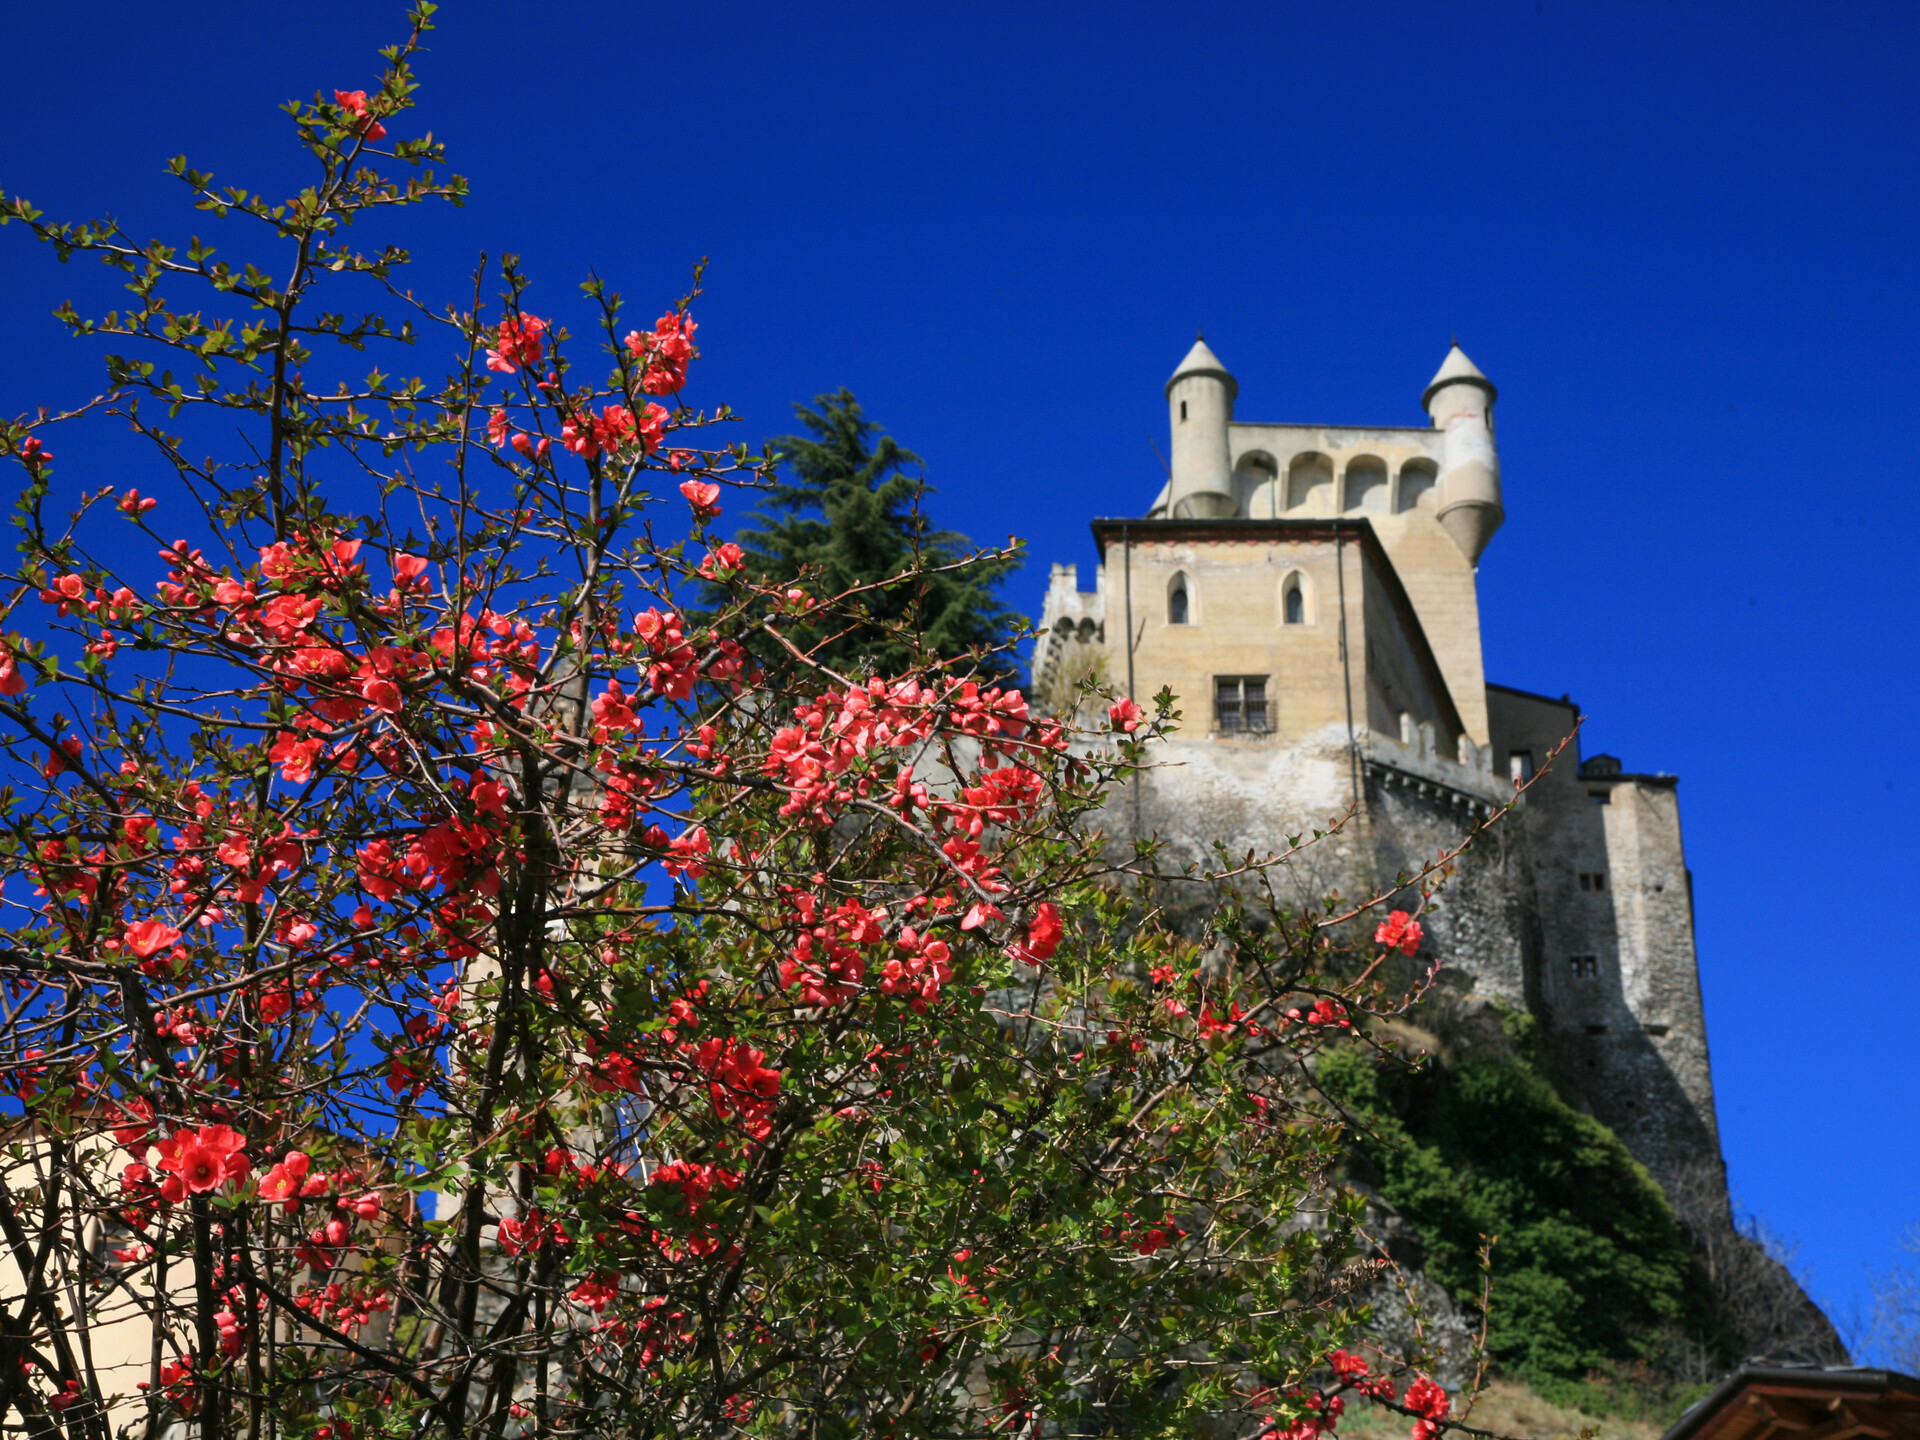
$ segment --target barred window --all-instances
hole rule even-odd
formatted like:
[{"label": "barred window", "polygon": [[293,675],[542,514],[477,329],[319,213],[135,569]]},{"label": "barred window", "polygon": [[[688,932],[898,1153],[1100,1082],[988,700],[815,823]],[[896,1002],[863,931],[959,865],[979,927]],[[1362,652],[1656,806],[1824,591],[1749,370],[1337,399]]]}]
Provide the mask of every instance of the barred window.
[{"label": "barred window", "polygon": [[1265,677],[1220,676],[1215,679],[1216,723],[1218,731],[1237,733],[1261,733],[1270,730]]}]

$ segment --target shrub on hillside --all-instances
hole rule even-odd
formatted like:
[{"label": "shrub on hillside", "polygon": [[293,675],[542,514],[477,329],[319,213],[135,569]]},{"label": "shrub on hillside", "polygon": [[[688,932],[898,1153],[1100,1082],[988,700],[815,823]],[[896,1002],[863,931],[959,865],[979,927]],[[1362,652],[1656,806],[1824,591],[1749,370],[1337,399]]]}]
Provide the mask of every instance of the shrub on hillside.
[{"label": "shrub on hillside", "polygon": [[[1492,1253],[1493,1297],[1486,1344],[1496,1368],[1525,1380],[1556,1403],[1634,1409],[1648,1388],[1665,1389],[1676,1342],[1725,1349],[1708,1285],[1660,1188],[1608,1128],[1567,1104],[1523,1047],[1504,1055],[1475,1054],[1416,1070],[1352,1046],[1322,1057],[1320,1079],[1330,1095],[1363,1122],[1352,1134],[1359,1158],[1388,1200],[1417,1228],[1424,1243],[1426,1271],[1463,1301],[1479,1294],[1481,1236],[1498,1237]],[[1508,1025],[1524,1042],[1531,1018],[1510,1015]]]}]

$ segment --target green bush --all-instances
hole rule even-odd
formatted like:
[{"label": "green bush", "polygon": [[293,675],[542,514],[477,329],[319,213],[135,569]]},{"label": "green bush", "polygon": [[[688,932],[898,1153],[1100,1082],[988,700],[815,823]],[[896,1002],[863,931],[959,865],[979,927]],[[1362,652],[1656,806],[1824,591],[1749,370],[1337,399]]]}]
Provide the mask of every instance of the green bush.
[{"label": "green bush", "polygon": [[1651,1389],[1670,1390],[1666,1361],[1681,1338],[1717,1351],[1724,1347],[1706,1277],[1694,1260],[1662,1191],[1609,1128],[1569,1106],[1525,1053],[1534,1037],[1529,1017],[1511,1016],[1508,1029],[1521,1046],[1514,1054],[1462,1057],[1456,1064],[1413,1069],[1353,1047],[1323,1057],[1319,1075],[1329,1094],[1360,1121],[1352,1137],[1359,1165],[1423,1238],[1426,1272],[1465,1305],[1475,1305],[1481,1292],[1480,1236],[1498,1237],[1491,1256],[1494,1296],[1487,1338],[1493,1364],[1556,1402],[1641,1410]]}]

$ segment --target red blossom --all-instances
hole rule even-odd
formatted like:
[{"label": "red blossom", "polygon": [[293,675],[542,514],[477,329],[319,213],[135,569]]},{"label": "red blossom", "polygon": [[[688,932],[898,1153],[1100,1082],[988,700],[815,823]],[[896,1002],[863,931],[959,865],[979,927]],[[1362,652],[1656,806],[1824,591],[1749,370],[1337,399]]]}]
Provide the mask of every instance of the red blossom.
[{"label": "red blossom", "polygon": [[357,121],[351,128],[368,140],[383,139],[387,132],[383,125],[368,115],[369,106],[366,90],[347,91],[335,90],[336,103]]},{"label": "red blossom", "polygon": [[1417,952],[1423,935],[1421,923],[1404,912],[1396,910],[1377,926],[1374,938],[1376,942],[1391,948],[1399,948],[1402,954],[1411,957]]},{"label": "red blossom", "polygon": [[226,1125],[204,1125],[193,1131],[178,1131],[160,1145],[160,1168],[176,1178],[188,1193],[205,1193],[229,1181],[244,1180],[251,1169],[244,1152],[245,1139]]},{"label": "red blossom", "polygon": [[1407,1408],[1424,1417],[1415,1421],[1411,1431],[1411,1440],[1430,1440],[1440,1432],[1441,1426],[1437,1423],[1448,1415],[1450,1408],[1450,1398],[1445,1390],[1427,1376],[1420,1376],[1408,1387],[1403,1402]]},{"label": "red blossom", "polygon": [[688,315],[670,313],[659,318],[652,333],[637,331],[629,333],[624,342],[628,352],[644,366],[640,389],[651,395],[673,395],[685,386],[688,362],[698,354],[691,340],[697,325]]},{"label": "red blossom", "polygon": [[153,956],[157,951],[170,947],[181,938],[182,932],[159,919],[146,919],[130,925],[125,932],[123,944],[137,956],[143,959]]},{"label": "red blossom", "polygon": [[1008,946],[1008,954],[1030,966],[1036,966],[1054,958],[1054,950],[1060,949],[1060,937],[1066,933],[1060,926],[1060,908],[1050,900],[1041,900],[1033,910],[1033,920],[1027,923],[1027,940]]},{"label": "red blossom", "polygon": [[669,854],[661,863],[669,875],[696,880],[703,877],[706,872],[705,858],[712,852],[711,840],[704,827],[694,827],[669,842]]},{"label": "red blossom", "polygon": [[699,569],[701,576],[710,579],[719,579],[740,569],[745,559],[744,551],[736,544],[726,542],[709,550]]},{"label": "red blossom", "polygon": [[713,483],[689,480],[679,485],[680,492],[689,502],[696,520],[711,520],[722,512],[717,502],[720,492],[719,486]]},{"label": "red blossom", "polygon": [[547,328],[547,321],[530,315],[507,316],[497,330],[496,347],[487,351],[487,369],[513,375],[521,365],[531,366],[539,363],[545,352],[542,337]]}]

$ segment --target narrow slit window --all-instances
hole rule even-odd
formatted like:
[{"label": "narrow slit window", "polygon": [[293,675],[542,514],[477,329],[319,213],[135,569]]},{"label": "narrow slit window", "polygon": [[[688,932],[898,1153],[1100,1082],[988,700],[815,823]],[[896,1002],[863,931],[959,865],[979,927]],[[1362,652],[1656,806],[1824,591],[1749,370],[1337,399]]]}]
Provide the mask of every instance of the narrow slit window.
[{"label": "narrow slit window", "polygon": [[1304,599],[1299,580],[1295,579],[1289,583],[1284,596],[1284,623],[1291,625],[1303,624],[1305,608]]},{"label": "narrow slit window", "polygon": [[1190,608],[1188,591],[1184,577],[1176,576],[1169,590],[1168,605],[1168,619],[1170,624],[1185,625],[1189,623]]},{"label": "narrow slit window", "polygon": [[1216,711],[1216,727],[1222,733],[1266,733],[1270,728],[1266,677],[1223,677],[1215,679]]},{"label": "narrow slit window", "polygon": [[1187,420],[1188,416],[1187,411],[1188,402],[1183,399],[1180,403],[1180,418],[1183,422]]}]

